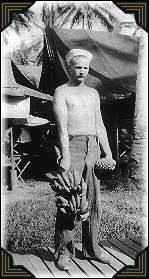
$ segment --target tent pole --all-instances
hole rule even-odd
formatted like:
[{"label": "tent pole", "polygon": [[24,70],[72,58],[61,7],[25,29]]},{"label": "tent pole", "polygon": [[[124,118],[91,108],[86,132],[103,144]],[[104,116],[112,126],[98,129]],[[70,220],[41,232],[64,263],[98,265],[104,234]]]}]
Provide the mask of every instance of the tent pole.
[{"label": "tent pole", "polygon": [[117,105],[117,99],[116,101],[116,153],[117,167],[118,172],[119,170],[119,133],[118,120],[118,116],[117,107],[118,103]]},{"label": "tent pole", "polygon": [[11,176],[11,180],[12,190],[17,190],[17,180],[18,182],[17,177],[17,170],[15,170],[15,165],[14,156],[14,152],[13,147],[14,149],[13,134],[13,128],[11,125],[11,161],[12,169],[10,171]]},{"label": "tent pole", "polygon": [[13,151],[13,129],[11,125],[11,158],[12,166],[14,166],[14,157],[13,154],[14,156]]}]

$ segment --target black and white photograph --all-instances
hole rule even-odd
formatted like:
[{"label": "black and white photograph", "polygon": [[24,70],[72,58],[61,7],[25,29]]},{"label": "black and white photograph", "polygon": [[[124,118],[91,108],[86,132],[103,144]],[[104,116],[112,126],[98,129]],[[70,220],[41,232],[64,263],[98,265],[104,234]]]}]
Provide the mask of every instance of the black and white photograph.
[{"label": "black and white photograph", "polygon": [[148,137],[148,122],[147,118],[148,108],[148,34],[136,21],[134,13],[126,13],[111,1],[35,1],[29,8],[22,12],[14,12],[12,22],[1,33],[1,172],[1,246],[11,257],[14,266],[20,266],[36,278],[113,278],[127,266],[133,270],[139,255],[148,247],[148,191],[147,187]]}]

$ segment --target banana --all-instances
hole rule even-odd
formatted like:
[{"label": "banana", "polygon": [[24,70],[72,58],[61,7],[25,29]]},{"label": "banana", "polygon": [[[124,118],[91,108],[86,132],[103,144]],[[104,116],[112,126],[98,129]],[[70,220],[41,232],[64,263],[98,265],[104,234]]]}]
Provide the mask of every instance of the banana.
[{"label": "banana", "polygon": [[64,208],[60,208],[60,209],[63,213],[67,214],[66,210]]},{"label": "banana", "polygon": [[86,202],[82,208],[81,209],[81,213],[85,213],[88,209],[88,202],[86,200]]},{"label": "banana", "polygon": [[69,179],[65,172],[62,172],[62,177],[64,182],[67,187],[70,187],[70,184]]},{"label": "banana", "polygon": [[66,203],[62,202],[61,205],[61,206],[66,207],[70,207],[70,205]]},{"label": "banana", "polygon": [[74,196],[72,194],[72,199],[71,197],[73,206],[75,213],[76,211],[76,201]]},{"label": "banana", "polygon": [[79,174],[79,171],[75,170],[77,171],[74,171],[75,180],[75,184],[77,187],[79,183],[80,185],[80,180],[81,178]]},{"label": "banana", "polygon": [[82,193],[87,190],[87,185],[83,180],[82,178],[81,183]]},{"label": "banana", "polygon": [[81,208],[83,208],[86,203],[86,196],[85,195],[81,197]]},{"label": "banana", "polygon": [[74,181],[73,174],[70,172],[68,172],[69,180],[71,185],[74,185]]},{"label": "banana", "polygon": [[59,190],[62,190],[62,186],[57,182],[54,180],[54,184],[56,188],[59,188]]},{"label": "banana", "polygon": [[80,179],[79,172],[76,170],[73,171],[74,183],[74,189],[76,190],[78,186],[79,182],[80,184]]},{"label": "banana", "polygon": [[57,176],[57,177],[59,181],[63,187],[67,192],[70,192],[70,190],[65,184],[65,183],[62,178],[58,173]]},{"label": "banana", "polygon": [[70,206],[72,213],[74,210],[74,209],[73,205],[71,201],[69,201]]},{"label": "banana", "polygon": [[65,186],[65,184],[60,174],[57,174],[57,178],[63,187]]},{"label": "banana", "polygon": [[57,176],[55,176],[51,173],[47,173],[45,174],[46,176],[47,177],[52,180],[57,178],[55,177]]},{"label": "banana", "polygon": [[89,211],[86,212],[86,213],[82,215],[80,213],[80,217],[82,222],[86,221],[89,216]]},{"label": "banana", "polygon": [[64,203],[68,205],[68,199],[67,201],[64,197],[60,196],[59,195],[59,199]]},{"label": "banana", "polygon": [[68,192],[70,192],[70,190],[65,184],[64,189]]},{"label": "banana", "polygon": [[80,203],[81,199],[77,193],[76,197],[76,201],[77,209],[81,208],[80,207]]}]

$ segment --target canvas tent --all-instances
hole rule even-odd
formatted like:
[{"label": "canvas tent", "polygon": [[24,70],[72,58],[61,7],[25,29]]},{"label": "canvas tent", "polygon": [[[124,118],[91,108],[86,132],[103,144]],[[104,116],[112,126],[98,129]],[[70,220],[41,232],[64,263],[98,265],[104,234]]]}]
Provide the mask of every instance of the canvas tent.
[{"label": "canvas tent", "polygon": [[[2,118],[12,118],[16,123],[16,119],[27,119],[32,112],[31,107],[31,103],[36,101],[36,100],[52,102],[53,98],[52,96],[45,94],[39,90],[38,85],[40,80],[41,70],[41,66],[16,66],[12,59],[5,57],[2,61],[2,84],[1,88],[2,92],[2,101],[4,104],[2,107]],[[39,117],[38,112],[35,116]],[[33,121],[33,116],[32,119]]]},{"label": "canvas tent", "polygon": [[68,80],[68,69],[65,61],[65,57],[68,51],[73,48],[82,48],[92,52],[93,56],[90,66],[89,74],[86,82],[88,86],[93,87],[97,89],[102,99],[108,98],[112,99],[115,95],[123,95],[125,96],[130,93],[135,93],[136,87],[137,68],[139,47],[139,38],[130,36],[122,35],[116,33],[102,32],[80,29],[82,30],[53,29],[47,28],[45,31],[45,44],[43,58],[43,67],[39,87],[48,93],[49,91],[53,94],[55,87],[62,84]]}]

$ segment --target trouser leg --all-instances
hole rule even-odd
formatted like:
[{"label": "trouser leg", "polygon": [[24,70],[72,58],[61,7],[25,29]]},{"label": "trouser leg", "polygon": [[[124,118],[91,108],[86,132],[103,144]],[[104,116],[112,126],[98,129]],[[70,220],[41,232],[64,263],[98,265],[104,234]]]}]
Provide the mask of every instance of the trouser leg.
[{"label": "trouser leg", "polygon": [[55,228],[55,234],[54,238],[55,242],[55,253],[54,255],[56,260],[60,254],[63,254],[70,255],[70,257],[73,257],[74,253],[74,241],[73,237],[74,221],[72,218],[72,216],[65,215],[64,216],[58,208],[57,210],[57,214]]},{"label": "trouser leg", "polygon": [[101,254],[101,250],[98,244],[98,234],[100,225],[101,215],[101,208],[100,187],[100,182],[97,178],[94,173],[93,167],[91,166],[86,166],[85,180],[88,186],[88,191],[87,196],[88,194],[88,200],[90,208],[90,215],[88,219],[84,222],[82,222],[82,249],[84,256],[88,257],[91,256],[99,258]]},{"label": "trouser leg", "polygon": [[[72,259],[75,255],[75,250],[73,233],[74,227],[74,221],[73,216],[63,215],[59,209],[57,209],[56,223],[55,228],[55,238],[54,236],[55,242],[55,258],[57,259],[60,254],[69,254]],[[83,149],[80,145],[80,143],[76,143],[76,141],[73,143],[71,143],[70,148],[71,161],[71,165],[69,171],[72,172],[75,170],[79,171],[80,175],[81,176],[84,166],[84,157],[83,153],[84,153]]]}]

